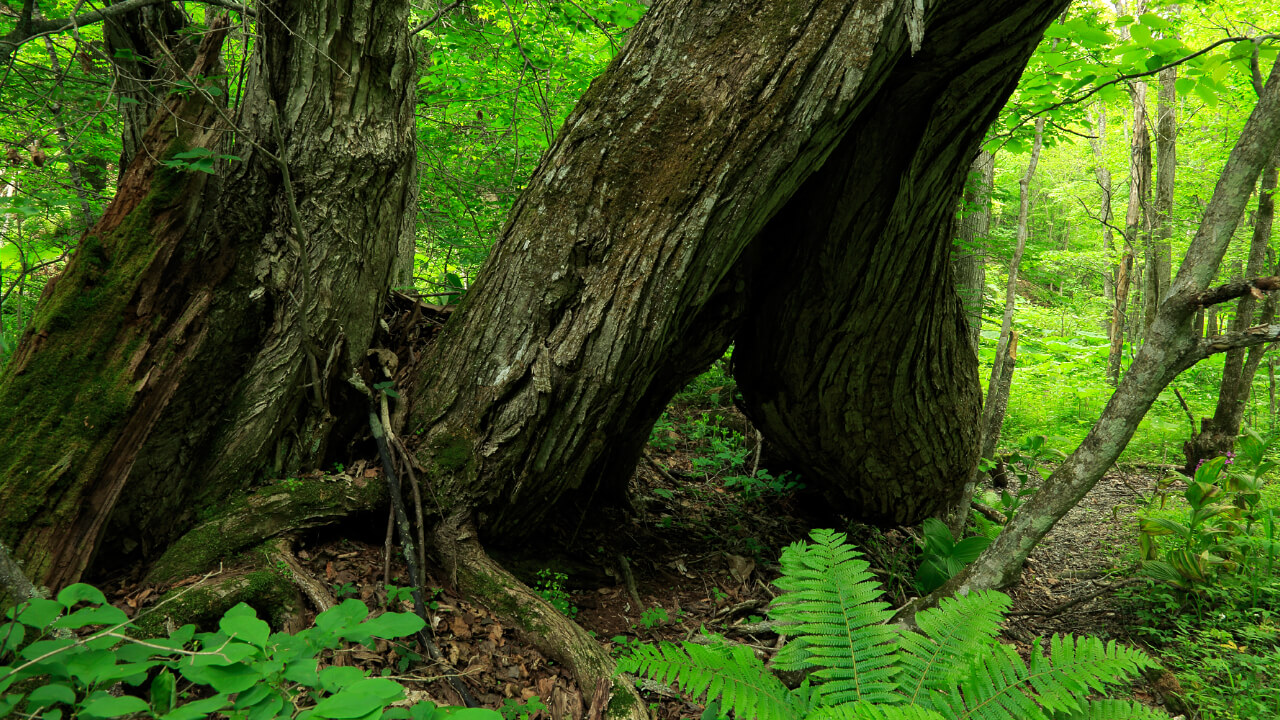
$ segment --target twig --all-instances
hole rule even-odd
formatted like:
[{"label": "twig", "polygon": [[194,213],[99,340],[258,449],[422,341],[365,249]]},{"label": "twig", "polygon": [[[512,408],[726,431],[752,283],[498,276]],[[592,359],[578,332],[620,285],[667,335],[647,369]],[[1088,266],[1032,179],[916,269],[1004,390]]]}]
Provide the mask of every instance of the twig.
[{"label": "twig", "polygon": [[1007,519],[1005,515],[999,511],[985,504],[977,502],[971,502],[971,508],[975,510],[991,521],[1003,525],[1006,523]]},{"label": "twig", "polygon": [[618,553],[616,557],[622,577],[630,599],[635,603],[636,611],[639,612],[643,610],[643,604],[638,593],[636,582],[627,559],[623,554]]},{"label": "twig", "polygon": [[670,482],[678,485],[679,481],[665,468],[660,465],[656,460],[648,451],[642,453],[647,462],[664,478]]},{"label": "twig", "polygon": [[1188,404],[1178,389],[1174,386],[1173,392],[1187,415],[1190,425],[1190,430],[1191,436],[1196,436],[1196,424],[1194,416]]},{"label": "twig", "polygon": [[1093,599],[1108,592],[1130,585],[1145,581],[1145,578],[1137,577],[1132,577],[1100,587],[1094,591],[1068,601],[1048,610],[1034,610],[1010,612],[1006,614],[1007,617],[1020,616],[1055,616],[1079,604]]},{"label": "twig", "polygon": [[415,35],[429,28],[438,21],[448,12],[462,5],[462,0],[457,0],[439,9],[431,18],[425,21],[410,31],[410,35]]}]

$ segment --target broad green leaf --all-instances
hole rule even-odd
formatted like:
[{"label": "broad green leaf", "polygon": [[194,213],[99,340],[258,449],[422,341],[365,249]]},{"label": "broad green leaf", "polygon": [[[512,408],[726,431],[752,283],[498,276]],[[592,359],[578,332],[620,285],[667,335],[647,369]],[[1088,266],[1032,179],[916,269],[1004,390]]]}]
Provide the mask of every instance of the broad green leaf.
[{"label": "broad green leaf", "polygon": [[30,712],[38,708],[46,708],[58,703],[69,705],[74,705],[76,701],[76,694],[70,686],[60,683],[51,683],[35,689],[27,696],[27,707]]},{"label": "broad green leaf", "polygon": [[220,630],[227,635],[259,647],[264,647],[270,635],[270,628],[268,624],[257,617],[256,613],[248,604],[240,603],[227,611],[219,623]]},{"label": "broad green leaf", "polygon": [[[43,598],[32,598],[17,607],[17,619],[21,624],[35,628],[44,628],[59,617],[67,608],[60,602]],[[7,618],[12,618],[15,610],[11,608],[6,614]]]},{"label": "broad green leaf", "polygon": [[57,601],[69,609],[79,602],[86,602],[97,605],[105,605],[107,601],[102,592],[93,586],[82,583],[76,583],[65,588],[57,594]]},{"label": "broad green leaf", "polygon": [[149,707],[146,701],[136,697],[126,695],[117,697],[111,696],[100,697],[86,703],[80,713],[81,718],[112,718],[146,711]]}]

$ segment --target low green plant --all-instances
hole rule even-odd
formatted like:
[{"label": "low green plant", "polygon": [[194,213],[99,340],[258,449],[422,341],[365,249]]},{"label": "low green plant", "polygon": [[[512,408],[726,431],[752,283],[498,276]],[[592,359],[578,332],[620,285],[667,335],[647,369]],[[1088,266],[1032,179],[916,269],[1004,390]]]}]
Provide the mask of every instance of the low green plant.
[{"label": "low green plant", "polygon": [[1011,601],[1001,593],[989,591],[943,600],[939,607],[916,614],[917,631],[888,624],[892,614],[861,555],[835,531],[815,530],[810,543],[795,543],[781,554],[782,577],[775,582],[782,592],[770,606],[769,616],[780,633],[792,638],[774,658],[773,670],[808,672],[800,687],[789,690],[749,648],[709,634],[706,643],[639,645],[619,662],[619,669],[677,685],[686,695],[719,704],[717,711],[760,720],[791,719],[947,719],[1158,718],[1167,716],[1136,703],[1094,697],[1107,686],[1119,683],[1156,664],[1140,651],[1093,638],[1053,637],[1046,652],[1038,638],[1031,646],[1029,665],[1014,649],[998,642],[999,624]]},{"label": "low green plant", "polygon": [[[374,638],[392,639],[413,635],[426,625],[416,614],[387,613],[370,618],[367,606],[351,599],[317,615],[314,627],[295,634],[272,632],[248,605],[240,604],[225,612],[216,631],[198,632],[194,624],[175,629],[168,638],[137,639],[126,613],[108,604],[101,591],[82,583],[63,589],[55,599],[35,598],[8,610],[0,627],[0,717],[95,720],[139,714],[164,720],[198,720],[208,718],[320,720],[327,718],[497,720],[502,716],[491,710],[445,708],[422,702],[410,707],[389,707],[405,697],[403,688],[391,679],[369,676],[355,667],[320,667],[315,656],[349,642],[371,645]],[[125,688],[124,695],[110,690],[119,684]]]},{"label": "low green plant", "polygon": [[639,624],[647,629],[652,629],[667,624],[671,621],[670,615],[664,607],[657,606],[644,610],[641,614],[639,620]]},{"label": "low green plant", "polygon": [[341,583],[333,583],[332,587],[334,594],[339,600],[347,597],[353,597],[358,594],[358,589],[355,583],[351,582],[345,582]]},{"label": "low green plant", "polygon": [[538,580],[535,585],[534,590],[551,604],[560,614],[570,618],[575,618],[579,610],[571,603],[571,598],[564,586],[568,579],[567,574],[547,569],[538,571]]},{"label": "low green plant", "polygon": [[790,473],[784,472],[774,475],[765,469],[759,469],[752,475],[732,475],[724,478],[724,486],[739,493],[745,501],[750,502],[770,496],[784,496],[804,488],[804,484],[791,478]]},{"label": "low green plant", "polygon": [[535,694],[523,702],[512,699],[505,699],[498,712],[504,720],[528,720],[548,708]]},{"label": "low green plant", "polygon": [[923,524],[922,531],[924,536],[921,561],[916,574],[915,586],[922,595],[926,595],[942,585],[978,556],[992,542],[991,538],[984,536],[974,536],[965,538],[957,542],[948,527],[936,518],[927,518]]}]

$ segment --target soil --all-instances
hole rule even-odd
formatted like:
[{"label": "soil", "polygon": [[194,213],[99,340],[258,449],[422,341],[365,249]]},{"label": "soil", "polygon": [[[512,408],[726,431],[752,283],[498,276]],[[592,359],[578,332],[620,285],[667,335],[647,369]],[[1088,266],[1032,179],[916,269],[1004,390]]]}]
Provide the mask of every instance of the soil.
[{"label": "soil", "polygon": [[[517,553],[488,548],[509,569],[549,597],[612,650],[636,641],[693,639],[703,627],[772,654],[777,638],[761,626],[782,547],[804,538],[812,527],[839,527],[865,553],[895,607],[911,595],[919,532],[912,529],[878,530],[832,515],[826,504],[802,491],[753,497],[725,486],[724,478],[700,470],[696,460],[707,451],[673,432],[646,451],[632,479],[632,510],[623,517],[588,511],[546,530],[544,545]],[[1014,603],[1003,637],[1026,654],[1034,641],[1060,633],[1087,634],[1139,645],[1115,589],[1126,582],[1136,547],[1135,509],[1154,486],[1154,477],[1118,470],[1108,474],[1035,550],[1018,585],[1008,591]],[[374,674],[388,672],[409,687],[409,699],[456,705],[464,701],[442,676],[456,670],[472,696],[489,708],[537,698],[546,706],[532,717],[579,720],[588,704],[565,671],[492,613],[457,596],[440,569],[427,564],[431,628],[448,668],[423,661],[415,646],[381,641],[373,648],[354,646],[322,658],[322,662],[359,665]],[[367,517],[360,528],[333,528],[297,540],[293,547],[301,568],[338,598],[357,597],[372,607],[411,611],[408,602],[388,603],[381,526],[370,528]],[[700,717],[701,709],[666,689],[648,684],[645,692],[658,719]],[[750,440],[756,434],[731,406],[672,409],[671,413],[721,418],[713,423],[740,431]],[[134,585],[115,587],[116,603],[132,614],[146,608],[162,590]],[[1133,696],[1152,705],[1165,701],[1168,676],[1135,686]],[[403,585],[406,574],[397,549],[389,568],[393,585]],[[760,453],[754,446],[748,463],[756,463]]]}]

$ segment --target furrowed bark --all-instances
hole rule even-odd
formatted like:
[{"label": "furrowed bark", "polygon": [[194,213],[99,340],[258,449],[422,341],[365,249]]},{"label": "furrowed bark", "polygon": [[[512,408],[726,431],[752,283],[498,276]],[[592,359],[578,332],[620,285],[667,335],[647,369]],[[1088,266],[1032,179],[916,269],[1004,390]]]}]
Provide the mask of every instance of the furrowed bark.
[{"label": "furrowed bark", "polygon": [[[276,0],[265,5],[238,120],[199,92],[169,96],[170,107],[156,116],[113,204],[57,282],[50,285],[34,324],[0,382],[0,540],[13,543],[34,578],[56,587],[78,580],[105,536],[104,565],[154,555],[197,520],[197,513],[268,475],[294,474],[321,464],[331,431],[347,406],[346,379],[362,364],[385,296],[403,256],[414,196],[413,62],[407,27],[408,2]],[[241,158],[215,164],[216,174],[170,168],[161,163],[194,146]],[[233,120],[238,126],[235,147],[222,142]]]},{"label": "furrowed bark", "polygon": [[[978,8],[952,5],[927,16],[925,49],[899,61],[878,96],[824,168],[814,175],[762,234],[770,260],[735,344],[734,369],[746,413],[789,465],[798,469],[808,485],[824,489],[848,515],[880,524],[912,524],[955,505],[976,465],[980,403],[976,362],[963,305],[955,292],[950,263],[952,213],[988,123],[1013,89],[1014,77],[1059,7],[1000,4]],[[867,147],[880,148],[880,161],[866,159]],[[912,115],[918,107],[934,107],[927,119]]]}]

